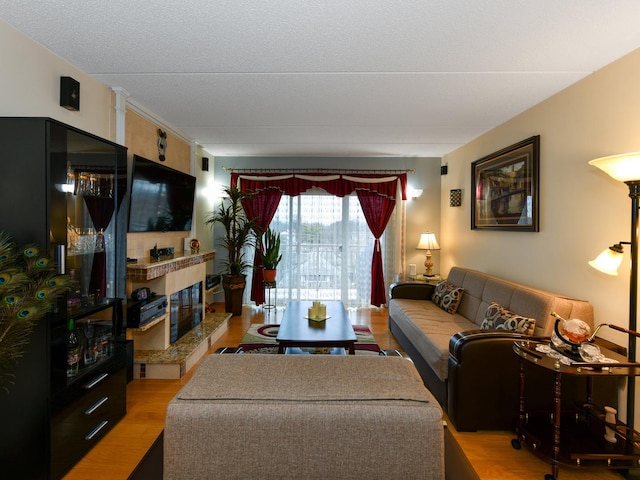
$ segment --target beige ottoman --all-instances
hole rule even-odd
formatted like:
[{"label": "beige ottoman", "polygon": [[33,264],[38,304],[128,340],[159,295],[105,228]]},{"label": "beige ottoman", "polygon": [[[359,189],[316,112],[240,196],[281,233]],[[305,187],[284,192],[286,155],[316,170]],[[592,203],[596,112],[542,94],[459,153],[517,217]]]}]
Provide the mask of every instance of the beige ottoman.
[{"label": "beige ottoman", "polygon": [[168,405],[164,438],[164,479],[404,479],[444,479],[444,437],[441,407],[425,387],[412,363],[401,357],[365,356],[225,354],[209,356],[203,359],[193,377]]}]

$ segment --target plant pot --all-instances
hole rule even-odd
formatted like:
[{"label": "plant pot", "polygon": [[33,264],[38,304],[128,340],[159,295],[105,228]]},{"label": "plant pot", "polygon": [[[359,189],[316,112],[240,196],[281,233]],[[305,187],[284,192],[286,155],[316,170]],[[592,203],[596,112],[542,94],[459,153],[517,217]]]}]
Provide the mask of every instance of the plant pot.
[{"label": "plant pot", "polygon": [[246,285],[246,275],[223,275],[222,282],[225,295],[225,308],[226,312],[230,312],[234,316],[238,316],[242,314],[243,296]]},{"label": "plant pot", "polygon": [[274,283],[276,280],[276,272],[277,272],[274,268],[273,270],[269,269],[265,269],[264,271],[263,269],[263,278],[264,282],[269,283]]}]

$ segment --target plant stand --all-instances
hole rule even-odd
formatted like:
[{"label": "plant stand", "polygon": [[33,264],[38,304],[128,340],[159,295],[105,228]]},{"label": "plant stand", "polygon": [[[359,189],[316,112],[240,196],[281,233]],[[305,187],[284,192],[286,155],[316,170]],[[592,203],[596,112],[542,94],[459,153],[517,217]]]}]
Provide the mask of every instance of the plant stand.
[{"label": "plant stand", "polygon": [[[262,306],[264,310],[272,310],[276,311],[277,309],[276,303],[277,299],[276,281],[270,282],[264,281],[263,283],[266,293],[266,302]],[[274,292],[274,298],[272,303],[271,295],[272,289]]]}]

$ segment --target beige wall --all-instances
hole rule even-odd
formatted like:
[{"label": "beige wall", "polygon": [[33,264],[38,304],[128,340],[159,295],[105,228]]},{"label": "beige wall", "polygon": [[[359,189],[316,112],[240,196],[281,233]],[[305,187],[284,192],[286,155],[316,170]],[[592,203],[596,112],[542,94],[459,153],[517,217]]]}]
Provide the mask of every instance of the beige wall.
[{"label": "beige wall", "polygon": [[[115,117],[112,106],[112,90],[61,58],[54,55],[48,50],[0,20],[0,57],[2,61],[0,80],[0,116],[17,116],[50,117],[109,140],[115,141]],[[76,113],[59,106],[60,76],[70,76],[80,82],[80,110]]]},{"label": "beige wall", "polygon": [[[162,127],[127,108],[126,114],[125,129],[125,143],[129,150],[130,155],[135,154],[162,164],[185,173],[191,174],[191,146]],[[157,142],[159,128],[167,133],[167,145],[165,153],[166,161],[160,162]]]},{"label": "beige wall", "polygon": [[[128,109],[126,113],[125,132],[125,144],[128,148],[129,160],[135,154],[183,172],[193,174],[191,167],[191,145],[167,131],[167,146],[165,154],[166,158],[165,162],[160,162],[157,143],[158,135],[157,131],[160,127],[155,123],[133,111]],[[151,233],[128,233],[127,238],[127,256],[131,258],[144,258],[149,256],[149,250],[155,246],[159,248],[173,247],[176,252],[183,252],[184,238],[192,237],[191,232],[153,232]]]},{"label": "beige wall", "polygon": [[[629,266],[625,261],[618,277],[611,277],[591,269],[586,263],[608,246],[619,241],[630,241],[630,202],[628,188],[587,163],[591,159],[602,156],[640,150],[640,89],[637,82],[640,77],[640,49],[604,68],[443,158],[443,163],[448,163],[449,175],[442,177],[441,214],[441,253],[442,271],[447,272],[453,264],[469,267],[591,301],[595,307],[596,323],[611,323],[628,326]],[[471,162],[523,139],[539,134],[541,138],[540,167],[540,233],[475,231],[470,229]],[[463,188],[463,207],[459,208],[448,207],[448,192],[454,188]],[[628,336],[605,328],[600,335],[622,345],[627,345]]]}]

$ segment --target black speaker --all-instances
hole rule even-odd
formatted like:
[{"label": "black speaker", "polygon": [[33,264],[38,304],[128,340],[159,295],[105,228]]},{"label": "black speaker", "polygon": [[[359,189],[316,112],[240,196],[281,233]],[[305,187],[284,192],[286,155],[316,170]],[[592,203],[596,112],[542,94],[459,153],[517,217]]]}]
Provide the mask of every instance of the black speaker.
[{"label": "black speaker", "polygon": [[208,171],[209,169],[209,159],[206,157],[202,157],[202,171]]},{"label": "black speaker", "polygon": [[80,101],[80,86],[79,82],[70,77],[60,77],[60,106],[72,111],[79,111]]}]

